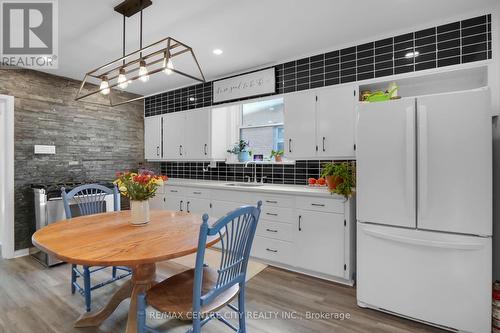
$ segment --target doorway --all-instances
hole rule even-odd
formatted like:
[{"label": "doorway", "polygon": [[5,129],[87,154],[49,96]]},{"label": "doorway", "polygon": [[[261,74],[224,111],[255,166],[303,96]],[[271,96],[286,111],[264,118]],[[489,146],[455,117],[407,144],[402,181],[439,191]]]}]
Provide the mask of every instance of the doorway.
[{"label": "doorway", "polygon": [[0,238],[2,258],[14,258],[14,97],[4,95],[0,95]]}]

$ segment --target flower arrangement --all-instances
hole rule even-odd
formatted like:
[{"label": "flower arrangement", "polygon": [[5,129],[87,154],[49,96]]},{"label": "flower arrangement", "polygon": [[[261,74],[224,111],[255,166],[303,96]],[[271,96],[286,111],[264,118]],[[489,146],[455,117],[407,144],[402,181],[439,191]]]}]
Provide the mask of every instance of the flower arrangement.
[{"label": "flower arrangement", "polygon": [[117,178],[114,182],[117,186],[120,193],[134,201],[144,201],[155,196],[157,188],[162,185],[168,180],[168,176],[157,175],[153,172],[149,170],[141,170],[138,172],[132,172],[128,171],[115,173]]}]

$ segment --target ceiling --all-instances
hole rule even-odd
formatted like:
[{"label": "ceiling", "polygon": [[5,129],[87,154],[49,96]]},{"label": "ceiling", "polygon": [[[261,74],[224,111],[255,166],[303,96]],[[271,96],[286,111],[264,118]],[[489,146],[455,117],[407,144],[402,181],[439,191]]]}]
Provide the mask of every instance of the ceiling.
[{"label": "ceiling", "polygon": [[[207,79],[210,80],[246,70],[314,54],[354,44],[442,23],[445,18],[456,19],[465,14],[482,14],[496,4],[498,0],[386,0],[382,2],[370,0],[246,0],[153,0],[153,5],[144,11],[144,46],[168,36],[175,38],[193,47]],[[122,17],[112,9],[122,0],[59,0],[59,69],[46,71],[53,74],[81,80],[86,72],[121,56],[122,38]],[[146,84],[137,81],[127,87],[128,91],[143,94],[165,91],[195,83],[194,81],[175,75],[167,76],[161,73],[166,78],[159,80],[152,80]],[[139,48],[138,16],[127,19],[127,53]],[[218,47],[225,52],[217,57],[211,52]]]}]

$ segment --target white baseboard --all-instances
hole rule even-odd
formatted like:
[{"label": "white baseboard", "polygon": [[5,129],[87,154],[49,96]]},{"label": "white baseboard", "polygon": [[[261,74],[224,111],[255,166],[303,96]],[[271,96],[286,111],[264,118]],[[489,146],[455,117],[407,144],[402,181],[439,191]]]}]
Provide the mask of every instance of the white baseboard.
[{"label": "white baseboard", "polygon": [[22,249],[14,251],[14,255],[13,258],[17,258],[27,256],[29,255],[29,248],[25,248],[27,249]]}]

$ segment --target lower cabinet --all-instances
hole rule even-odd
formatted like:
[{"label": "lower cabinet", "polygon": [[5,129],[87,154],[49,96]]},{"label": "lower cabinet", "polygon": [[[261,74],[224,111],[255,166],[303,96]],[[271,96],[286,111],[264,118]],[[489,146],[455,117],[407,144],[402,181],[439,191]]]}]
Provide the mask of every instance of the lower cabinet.
[{"label": "lower cabinet", "polygon": [[192,213],[202,215],[206,213],[210,215],[211,215],[211,202],[209,199],[197,198],[193,198],[187,197],[186,199],[185,197],[186,203],[186,210],[188,213]]},{"label": "lower cabinet", "polygon": [[343,276],[344,272],[345,258],[344,254],[345,244],[344,215],[314,211],[297,210],[297,227],[295,233],[295,251],[294,256],[297,265],[306,269],[330,275],[339,276]]},{"label": "lower cabinet", "polygon": [[[207,213],[213,218],[220,218],[237,208],[246,205],[254,205],[259,201],[263,202],[260,218],[251,252],[252,257],[262,260],[268,264],[352,285],[354,277],[354,250],[355,210],[354,199],[345,200],[339,197],[323,196],[319,197],[287,195],[253,192],[174,186],[166,185],[163,193],[150,202],[152,209],[162,209],[188,212],[201,215]],[[220,249],[221,241],[214,246]]]}]

